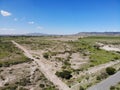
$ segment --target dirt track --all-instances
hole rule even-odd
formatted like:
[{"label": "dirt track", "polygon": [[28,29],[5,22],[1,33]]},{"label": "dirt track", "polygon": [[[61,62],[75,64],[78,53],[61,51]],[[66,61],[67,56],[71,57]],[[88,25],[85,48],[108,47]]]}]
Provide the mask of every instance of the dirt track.
[{"label": "dirt track", "polygon": [[17,46],[15,47],[17,47],[23,51],[24,51],[24,55],[29,58],[33,60],[34,60],[40,71],[44,74],[46,78],[52,82],[53,84],[59,88],[59,90],[70,90],[70,88],[63,82],[54,74],[50,68],[51,67],[45,64],[40,60],[35,58],[30,54],[28,50],[27,50],[23,47],[14,41],[11,42],[15,45]]},{"label": "dirt track", "polygon": [[[112,61],[108,63],[102,64],[101,65],[90,68],[86,71],[81,74],[85,75],[86,73],[89,74],[95,73],[103,69],[114,65],[120,63],[120,60],[115,60],[117,61]],[[103,49],[107,51],[120,51],[120,49],[119,48],[109,47],[108,45],[104,45],[104,46],[100,48]],[[103,90],[103,88],[101,89],[96,89],[97,87],[98,86],[93,86],[95,87],[92,87],[89,89],[88,90]],[[73,90],[75,90],[73,89],[79,86],[79,83],[73,86],[72,87]],[[109,85],[108,84],[109,87],[107,87],[107,89],[104,90],[108,90],[108,88],[111,86]],[[100,88],[99,84],[98,87]],[[108,82],[107,80],[106,82]],[[113,83],[115,83],[114,81]],[[101,44],[101,43],[100,42],[100,44]],[[102,45],[103,45],[103,44],[102,43]],[[114,78],[115,78],[115,77],[114,76]],[[111,79],[110,78],[110,80],[111,80]],[[104,83],[105,83],[105,82],[104,81]],[[104,86],[103,85],[103,87],[104,87]]]},{"label": "dirt track", "polygon": [[[73,86],[72,87],[71,89],[63,82],[55,75],[51,68],[51,65],[49,65],[44,62],[44,58],[37,59],[33,57],[31,53],[25,48],[14,41],[11,42],[17,46],[17,47],[23,51],[24,51],[25,56],[27,56],[29,58],[33,59],[36,64],[41,72],[45,75],[46,78],[52,82],[53,82],[54,85],[58,86],[59,90],[69,90],[73,89],[74,90],[76,86],[80,85],[78,84],[77,84]],[[96,72],[101,70],[107,67],[114,65],[118,63],[120,63],[119,59],[118,61],[116,61],[112,62],[114,61],[104,64],[94,67],[88,69],[88,70],[82,73],[86,74],[85,73],[93,74],[91,73],[96,73]],[[103,47],[105,48],[101,48],[101,49],[108,50],[108,47]],[[116,49],[115,49],[111,47],[111,49],[109,46],[110,50],[113,49],[111,50],[116,51]]]}]

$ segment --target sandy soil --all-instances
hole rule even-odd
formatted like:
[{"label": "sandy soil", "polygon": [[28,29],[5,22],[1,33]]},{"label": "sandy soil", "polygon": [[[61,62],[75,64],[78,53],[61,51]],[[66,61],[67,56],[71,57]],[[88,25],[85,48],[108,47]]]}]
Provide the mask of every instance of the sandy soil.
[{"label": "sandy soil", "polygon": [[120,49],[118,48],[108,46],[110,45],[106,45],[100,48],[108,51],[120,51]]},{"label": "sandy soil", "polygon": [[[108,63],[97,66],[90,68],[86,71],[85,71],[82,73],[80,74],[83,75],[96,73],[100,71],[105,68],[112,66],[116,64],[119,64],[120,62],[120,60],[115,60],[117,61],[112,61]],[[102,47],[99,48],[106,50],[107,51],[120,51],[120,49],[119,48],[115,48],[108,45],[105,45],[101,43],[96,43],[98,44]],[[77,88],[79,85],[79,83],[73,86],[72,87],[73,90],[76,88],[79,89]],[[91,88],[87,90],[102,90],[104,89],[96,89],[92,87],[92,89]]]},{"label": "sandy soil", "polygon": [[71,55],[70,64],[71,62],[71,67],[75,69],[79,69],[81,66],[82,65],[88,63],[88,59],[90,58],[86,57],[80,56],[80,53],[74,53]]},{"label": "sandy soil", "polygon": [[54,37],[47,40],[53,40],[66,41],[73,41],[78,40],[79,36],[65,36],[61,37]]},{"label": "sandy soil", "polygon": [[[30,54],[28,50],[27,50],[23,47],[14,41],[11,42],[16,45],[19,49],[23,50],[25,55],[26,56],[31,59],[34,60],[40,71],[44,74],[46,78],[52,82],[55,86],[58,86],[59,90],[70,90],[70,88],[63,82],[52,72],[50,64],[49,66],[47,65],[43,62],[42,63],[42,59],[39,60],[35,58]],[[43,61],[44,61],[44,60],[43,59]]]},{"label": "sandy soil", "polygon": [[101,49],[103,49],[107,51],[120,51],[120,46],[119,48],[114,46],[115,45],[104,45],[103,43],[99,43],[97,42],[95,43],[99,45]]}]

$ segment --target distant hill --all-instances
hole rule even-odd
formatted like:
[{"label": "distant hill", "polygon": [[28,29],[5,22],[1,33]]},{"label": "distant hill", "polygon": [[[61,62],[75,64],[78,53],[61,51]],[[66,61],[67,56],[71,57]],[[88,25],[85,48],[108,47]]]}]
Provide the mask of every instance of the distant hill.
[{"label": "distant hill", "polygon": [[3,35],[5,34],[0,34],[0,36],[120,36],[120,32],[80,32],[76,34],[65,35],[51,34],[37,33],[33,33],[19,34],[7,34]]},{"label": "distant hill", "polygon": [[48,36],[50,34],[38,33],[30,33],[26,34],[26,36]]},{"label": "distant hill", "polygon": [[80,35],[85,36],[83,35],[91,36],[92,35],[93,36],[100,35],[98,36],[103,35],[107,35],[116,36],[120,36],[120,32],[79,32],[81,33],[77,33],[76,35]]}]

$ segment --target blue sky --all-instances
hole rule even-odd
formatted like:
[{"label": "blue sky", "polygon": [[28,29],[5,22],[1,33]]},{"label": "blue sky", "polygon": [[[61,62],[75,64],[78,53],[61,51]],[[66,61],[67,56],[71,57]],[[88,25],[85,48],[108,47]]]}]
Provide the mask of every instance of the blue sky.
[{"label": "blue sky", "polygon": [[0,0],[0,34],[7,34],[26,33],[30,33],[35,32],[53,34],[71,34],[81,32],[93,32],[97,31],[101,32],[106,31],[120,31],[120,0]]}]

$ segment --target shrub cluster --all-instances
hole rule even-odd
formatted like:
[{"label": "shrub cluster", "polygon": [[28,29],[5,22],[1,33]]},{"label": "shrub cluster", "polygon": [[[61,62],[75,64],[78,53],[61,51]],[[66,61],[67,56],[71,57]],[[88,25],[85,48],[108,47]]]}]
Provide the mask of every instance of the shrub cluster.
[{"label": "shrub cluster", "polygon": [[59,77],[66,79],[70,79],[72,76],[70,71],[65,70],[61,72],[56,72],[56,75]]},{"label": "shrub cluster", "polygon": [[116,70],[115,68],[111,67],[107,67],[106,69],[106,73],[109,75],[111,75],[115,74]]}]

